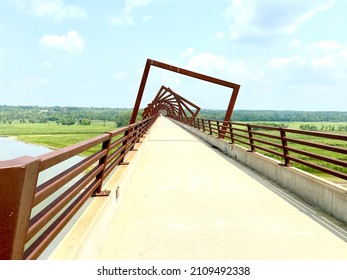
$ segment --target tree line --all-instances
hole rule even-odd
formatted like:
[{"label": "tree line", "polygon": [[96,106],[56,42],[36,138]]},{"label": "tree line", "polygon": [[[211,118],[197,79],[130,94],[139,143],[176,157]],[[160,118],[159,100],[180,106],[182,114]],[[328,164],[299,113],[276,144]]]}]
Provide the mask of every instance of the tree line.
[{"label": "tree line", "polygon": [[[278,110],[234,110],[231,120],[233,121],[252,122],[315,122],[347,122],[347,112],[333,111],[300,111]],[[218,110],[204,109],[200,111],[199,117],[203,118],[212,119],[224,119],[225,114],[225,110]]]},{"label": "tree line", "polygon": [[[0,105],[0,123],[9,124],[15,121],[22,123],[40,123],[55,122],[62,125],[71,125],[75,124],[84,125],[90,125],[92,121],[114,122],[117,127],[125,126],[129,123],[132,112],[132,108],[110,108],[78,107],[62,107],[56,106],[52,107],[32,106],[14,106]],[[339,126],[334,129],[339,130],[347,130],[347,112],[317,111],[287,111],[265,110],[234,110],[231,121],[254,122],[275,122],[279,123],[290,122],[346,122],[346,126]],[[200,118],[219,120],[223,120],[225,115],[225,110],[202,109],[198,116]],[[317,127],[313,127],[314,125],[305,124],[300,128],[307,130],[333,130],[332,127],[325,126]],[[140,120],[142,111],[140,111],[136,119]]]},{"label": "tree line", "polygon": [[[70,107],[61,107],[57,106],[53,107],[31,106],[14,106],[0,105],[0,124],[10,124],[15,121],[21,123],[42,123],[55,122],[62,125],[72,125],[76,124],[83,125],[90,125],[92,121],[111,122],[115,122],[116,127],[121,127],[129,124],[130,118],[132,113],[132,109],[126,108],[102,108]],[[138,119],[139,121],[141,112],[139,112]]]}]

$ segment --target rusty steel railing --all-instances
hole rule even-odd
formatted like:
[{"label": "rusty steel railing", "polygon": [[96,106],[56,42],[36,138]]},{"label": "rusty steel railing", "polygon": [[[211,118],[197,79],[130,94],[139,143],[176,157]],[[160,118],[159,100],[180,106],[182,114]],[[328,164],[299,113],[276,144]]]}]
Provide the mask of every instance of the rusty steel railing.
[{"label": "rusty steel railing", "polygon": [[194,127],[218,138],[224,139],[232,144],[238,144],[249,149],[250,152],[258,152],[282,161],[282,165],[288,166],[293,162],[320,172],[322,172],[347,180],[347,135],[329,133],[314,131],[307,131],[287,128],[236,122],[229,122],[179,116],[170,116],[171,118],[190,126]]},{"label": "rusty steel railing", "polygon": [[[8,161],[0,162],[0,259],[37,259],[64,227],[91,196],[103,196],[108,195],[108,191],[102,190],[103,182],[118,165],[125,164],[127,154],[140,140],[158,117],[154,116],[140,122],[109,132],[70,146],[36,157],[23,157]],[[85,151],[90,151],[91,155],[84,158],[76,164],[38,185],[39,175],[46,170]]]}]

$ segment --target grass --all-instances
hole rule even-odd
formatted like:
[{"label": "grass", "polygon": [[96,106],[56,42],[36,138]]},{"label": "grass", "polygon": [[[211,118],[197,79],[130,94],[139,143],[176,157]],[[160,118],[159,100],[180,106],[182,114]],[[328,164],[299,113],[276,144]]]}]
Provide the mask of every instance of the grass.
[{"label": "grass", "polygon": [[[284,123],[290,128],[296,129],[300,129],[300,125],[305,124],[311,124],[316,125],[318,129],[321,129],[322,126],[327,127],[330,125],[335,127],[335,132],[339,132],[338,130],[338,128],[341,124],[341,126],[346,126],[347,124],[347,122],[310,122],[306,123],[300,122],[290,122],[288,123]],[[346,131],[340,131],[340,132],[344,132],[347,133]],[[324,129],[323,132],[325,131]],[[330,130],[329,132],[331,132]]]},{"label": "grass", "polygon": [[[44,146],[53,149],[57,149],[65,147],[102,134],[107,131],[113,131],[117,129],[114,123],[110,122],[94,122],[90,125],[61,125],[54,122],[40,124],[39,122],[34,124],[28,123],[24,123],[0,124],[0,136],[12,136],[21,141]],[[98,150],[96,146],[95,149],[87,151],[82,155],[90,155],[93,151]]]},{"label": "grass", "polygon": [[[347,141],[337,140],[293,133],[287,133],[287,137],[306,141],[338,147],[345,148],[347,149]],[[308,146],[288,142],[288,146],[300,150],[344,161],[347,161],[347,154],[338,153]],[[290,165],[333,182],[347,186],[347,181],[335,176],[325,173],[313,168],[292,161]],[[303,160],[325,167],[347,174],[347,168],[336,165],[320,160],[296,153],[290,152],[289,154],[299,159]],[[347,124],[339,123],[318,122],[310,124],[316,125],[319,130],[323,125],[324,127],[331,126],[335,126],[335,130],[331,131],[323,130],[324,131],[318,130],[318,132],[322,132],[343,135],[347,135],[347,130],[342,130],[340,131],[336,128],[340,125],[344,126]],[[263,147],[283,154],[283,150],[255,141],[255,145]],[[260,153],[280,161],[284,161],[283,157],[280,157],[259,149],[255,149]],[[281,141],[258,135],[254,135],[255,138],[263,140],[281,145]],[[287,123],[289,129],[299,129],[302,123]],[[267,134],[280,136],[279,131],[257,130]],[[236,143],[249,149],[251,149],[249,145]],[[236,132],[242,134],[248,137],[248,133]],[[246,127],[240,126],[241,129],[247,129]]]},{"label": "grass", "polygon": [[61,125],[54,122],[42,123],[24,123],[14,122],[11,124],[0,124],[0,135],[7,136],[20,136],[27,135],[50,134],[99,134],[108,131],[118,129],[113,122],[105,122],[105,124],[102,122],[94,122],[90,125]]},{"label": "grass", "polygon": [[[94,122],[90,125],[75,125],[67,126],[51,122],[43,124],[35,124],[15,122],[11,124],[0,124],[0,136],[13,136],[22,141],[48,147],[52,149],[59,149],[74,144],[101,134],[107,131],[112,131],[118,129],[113,122]],[[287,136],[313,142],[320,143],[347,148],[347,141],[341,141],[296,134],[289,134]],[[347,155],[339,154],[314,148],[291,143],[291,147],[347,161]],[[347,185],[346,181],[330,175],[321,172],[309,167],[298,164],[293,161],[292,165],[303,170],[340,184]],[[346,168],[336,166],[298,154],[292,154],[300,158],[324,166],[338,170],[347,173]],[[326,127],[330,125],[335,127],[335,131],[322,131],[326,132],[347,135],[347,131],[338,131],[337,128],[340,125],[347,125],[344,123],[322,122],[316,123],[309,123],[321,128],[322,126]],[[293,123],[285,123],[289,128],[298,129],[302,123],[291,122]],[[283,159],[259,150],[257,151],[261,153],[273,158],[283,161]],[[278,131],[267,131],[265,133],[279,135]],[[256,142],[257,145],[262,145],[270,149],[277,150],[274,148]],[[93,150],[88,151],[83,155],[90,155],[97,147]],[[265,137],[257,136],[257,138],[263,139]],[[242,145],[249,149],[249,146]],[[278,152],[282,152],[280,149]]]}]

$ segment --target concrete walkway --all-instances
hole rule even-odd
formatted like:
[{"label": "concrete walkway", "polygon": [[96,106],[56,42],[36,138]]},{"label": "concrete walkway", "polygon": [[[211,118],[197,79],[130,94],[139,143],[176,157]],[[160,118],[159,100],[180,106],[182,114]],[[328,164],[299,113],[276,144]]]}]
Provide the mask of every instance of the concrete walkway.
[{"label": "concrete walkway", "polygon": [[138,164],[138,168],[129,185],[126,192],[122,193],[120,202],[103,247],[97,259],[150,260],[180,260],[265,259],[269,260],[284,259],[347,259],[347,242],[342,239],[347,237],[346,227],[342,224],[340,228],[330,223],[324,215],[315,209],[311,209],[264,179],[252,173],[208,146],[172,122],[164,118],[159,118],[152,128],[143,149],[143,154]]}]

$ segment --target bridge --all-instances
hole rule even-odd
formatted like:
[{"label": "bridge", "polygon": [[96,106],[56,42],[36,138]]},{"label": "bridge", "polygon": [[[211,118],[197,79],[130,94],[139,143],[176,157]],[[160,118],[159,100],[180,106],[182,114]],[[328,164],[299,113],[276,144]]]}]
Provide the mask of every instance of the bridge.
[{"label": "bridge", "polygon": [[[112,131],[62,149],[37,157],[24,157],[0,163],[0,185],[1,219],[0,234],[1,240],[0,259],[95,259],[130,260],[153,259],[157,260],[266,259],[347,259],[347,207],[346,136],[341,135],[231,122],[230,119],[239,89],[238,85],[151,60],[147,61],[129,126]],[[143,111],[143,121],[136,121],[147,77],[151,66],[157,67],[231,88],[232,92],[224,120],[207,120],[198,118],[199,107],[167,87],[162,86],[153,100]],[[38,179],[44,171],[88,150],[91,156],[84,157],[76,164],[43,182]],[[330,175],[337,180],[331,181],[319,177],[292,166],[294,162]],[[331,139],[340,141],[342,145],[327,144]],[[307,147],[314,147],[316,152],[308,151]],[[335,156],[327,155],[326,151],[334,152]],[[318,159],[320,164],[311,159]]]}]

